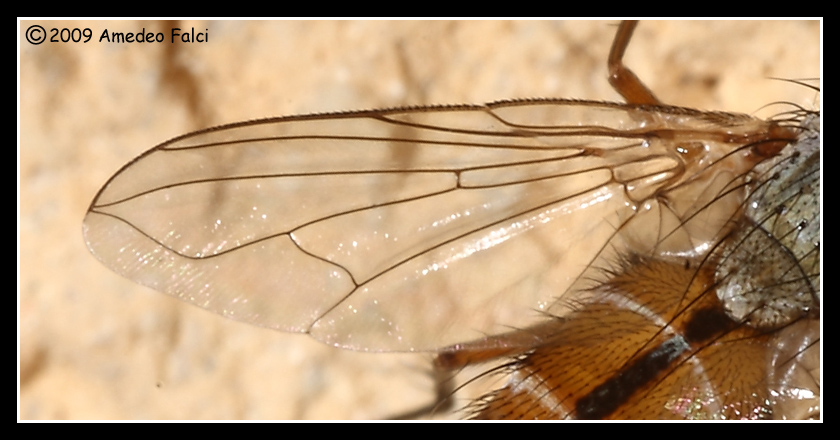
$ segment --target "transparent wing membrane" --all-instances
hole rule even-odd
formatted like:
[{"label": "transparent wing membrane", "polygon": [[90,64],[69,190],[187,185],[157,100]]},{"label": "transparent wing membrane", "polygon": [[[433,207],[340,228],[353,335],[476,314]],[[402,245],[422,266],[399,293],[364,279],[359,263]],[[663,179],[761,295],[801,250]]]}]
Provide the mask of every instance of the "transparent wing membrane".
[{"label": "transparent wing membrane", "polygon": [[485,106],[430,107],[269,119],[214,128],[179,137],[152,149],[119,171],[96,196],[86,217],[84,233],[89,247],[107,267],[135,281],[230,318],[280,330],[307,333],[328,344],[360,350],[430,350],[539,323],[601,251],[627,249],[657,256],[697,255],[709,250],[743,202],[745,176],[761,158],[755,146],[789,140],[789,132],[757,139],[752,133],[772,133],[771,124],[745,115],[701,112],[676,107],[640,106],[583,101],[542,100],[492,103]]}]

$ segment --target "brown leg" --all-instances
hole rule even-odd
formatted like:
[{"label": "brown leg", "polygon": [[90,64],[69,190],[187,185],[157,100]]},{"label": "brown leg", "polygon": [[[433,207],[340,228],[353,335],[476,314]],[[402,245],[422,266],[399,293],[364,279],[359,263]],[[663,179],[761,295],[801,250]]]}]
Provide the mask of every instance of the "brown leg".
[{"label": "brown leg", "polygon": [[551,319],[546,323],[540,324],[530,328],[514,331],[444,348],[437,353],[433,362],[432,376],[435,382],[435,399],[430,404],[389,418],[393,420],[407,420],[420,419],[433,416],[437,413],[445,413],[452,409],[454,405],[453,395],[456,390],[453,381],[454,376],[460,370],[468,366],[479,364],[524,353],[538,345],[543,344],[557,334],[557,326],[563,321],[560,319]]},{"label": "brown leg", "polygon": [[624,65],[622,60],[626,49],[628,45],[638,21],[623,21],[620,25],[612,45],[608,60],[609,81],[615,90],[624,97],[628,104],[636,104],[661,105],[661,103],[654,95],[631,70]]}]

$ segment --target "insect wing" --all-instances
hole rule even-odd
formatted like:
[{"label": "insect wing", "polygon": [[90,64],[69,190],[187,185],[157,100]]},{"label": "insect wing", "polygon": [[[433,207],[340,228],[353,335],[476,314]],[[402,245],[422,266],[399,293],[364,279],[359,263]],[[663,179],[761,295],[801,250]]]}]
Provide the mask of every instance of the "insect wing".
[{"label": "insect wing", "polygon": [[271,119],[231,125],[185,135],[154,148],[120,170],[96,196],[85,220],[85,237],[92,252],[111,269],[139,283],[233,319],[280,330],[307,333],[328,344],[360,350],[428,350],[537,323],[580,273],[587,267],[634,208],[674,174],[679,165],[664,145],[658,151],[639,134],[641,125],[651,126],[650,112],[623,105],[577,101],[521,101],[478,106],[436,107]]}]

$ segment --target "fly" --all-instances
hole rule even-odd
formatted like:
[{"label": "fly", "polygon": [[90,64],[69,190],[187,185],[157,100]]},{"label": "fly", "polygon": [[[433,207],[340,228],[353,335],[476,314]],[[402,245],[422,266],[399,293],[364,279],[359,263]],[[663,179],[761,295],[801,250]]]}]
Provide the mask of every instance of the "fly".
[{"label": "fly", "polygon": [[[758,304],[741,307],[718,298],[712,286],[732,278],[727,268],[719,281],[709,272],[717,263],[755,188],[755,168],[773,160],[805,132],[805,112],[786,119],[765,121],[744,115],[701,111],[662,105],[620,61],[636,24],[621,25],[610,56],[612,82],[628,104],[567,100],[504,101],[487,104],[368,111],[267,119],[217,127],[177,137],[139,156],[110,179],[91,204],[84,223],[85,238],[93,254],[114,271],[130,279],[232,319],[284,331],[306,333],[332,346],[364,351],[438,352],[437,366],[445,371],[508,355],[512,374],[530,371],[515,363],[544,348],[569,345],[569,330],[553,322],[584,322],[576,318],[597,306],[620,277],[666,264],[671,271],[676,263],[690,274],[661,307],[672,312],[657,318],[665,324],[686,321],[672,330],[664,325],[629,347],[632,355],[596,377],[596,387],[573,396],[573,405],[551,396],[555,417],[694,417],[678,403],[714,401],[699,410],[702,417],[733,417],[717,407],[741,398],[699,387],[696,370],[678,374],[742,326],[773,333],[812,318],[819,302],[818,253],[808,250],[810,269],[795,279],[809,288],[783,323],[768,327],[754,323]],[[682,340],[662,337],[692,328],[706,309],[713,309],[726,325]],[[651,384],[665,384],[670,395],[656,401],[657,411],[621,413],[623,406],[650,402]],[[780,369],[769,359],[776,351],[764,349],[759,376],[746,390],[750,391]],[[474,415],[499,416],[492,393],[476,404]],[[652,356],[665,359],[663,367],[641,374],[632,367]],[[598,393],[622,397],[613,404],[585,410]],[[624,376],[651,376],[642,385],[622,386]],[[778,415],[770,403],[757,403],[762,417]],[[527,393],[518,395],[531,408],[545,405]],[[785,378],[766,389],[790,391]],[[511,260],[529,262],[515,271],[506,270]],[[805,331],[807,341],[819,341],[819,334]],[[604,269],[611,261],[627,269]],[[673,387],[666,379],[677,377],[683,381]],[[793,359],[800,353],[794,348],[784,354]],[[587,238],[604,236],[603,242],[587,242]],[[748,334],[740,339],[759,340],[758,334]],[[620,294],[623,303],[637,298]]]}]

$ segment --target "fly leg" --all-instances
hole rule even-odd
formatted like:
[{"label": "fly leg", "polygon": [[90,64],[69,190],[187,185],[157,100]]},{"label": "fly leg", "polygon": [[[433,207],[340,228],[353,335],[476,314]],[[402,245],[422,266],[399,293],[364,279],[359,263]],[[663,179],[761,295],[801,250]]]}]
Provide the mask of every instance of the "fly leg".
[{"label": "fly leg", "polygon": [[388,418],[391,420],[415,420],[431,418],[437,414],[444,414],[449,413],[454,406],[454,401],[453,396],[455,391],[452,372],[448,370],[438,368],[435,362],[431,374],[435,384],[434,390],[436,395],[430,403],[405,413],[398,414]]},{"label": "fly leg", "polygon": [[555,317],[548,322],[524,329],[484,338],[443,348],[437,353],[433,362],[431,374],[435,383],[435,397],[431,403],[416,409],[390,418],[394,420],[422,419],[440,413],[448,413],[455,405],[454,393],[459,390],[454,386],[454,376],[461,370],[467,367],[507,358],[512,358],[525,353],[537,346],[551,340],[553,336],[558,334],[557,327],[562,325],[563,319]]},{"label": "fly leg", "polygon": [[658,105],[662,104],[654,95],[630,69],[623,64],[623,57],[626,49],[629,43],[638,21],[623,21],[620,25],[613,42],[608,59],[609,82],[618,93],[622,95],[628,104],[635,104]]}]

